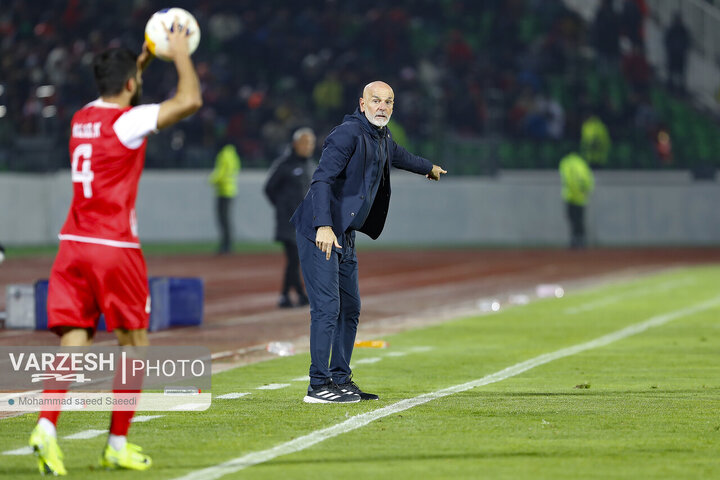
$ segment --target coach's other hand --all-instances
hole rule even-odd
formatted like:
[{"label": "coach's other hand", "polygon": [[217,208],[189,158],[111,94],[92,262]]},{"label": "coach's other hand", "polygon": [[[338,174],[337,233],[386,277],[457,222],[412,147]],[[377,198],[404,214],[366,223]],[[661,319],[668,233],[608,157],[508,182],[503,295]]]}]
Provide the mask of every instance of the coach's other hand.
[{"label": "coach's other hand", "polygon": [[343,248],[337,243],[337,238],[330,226],[322,226],[317,229],[315,245],[326,254],[326,260],[329,260],[331,256],[333,246],[339,248]]},{"label": "coach's other hand", "polygon": [[440,175],[443,174],[447,174],[447,171],[442,168],[442,167],[437,165],[433,165],[431,172],[429,172],[426,176],[426,178],[437,181],[440,179]]}]

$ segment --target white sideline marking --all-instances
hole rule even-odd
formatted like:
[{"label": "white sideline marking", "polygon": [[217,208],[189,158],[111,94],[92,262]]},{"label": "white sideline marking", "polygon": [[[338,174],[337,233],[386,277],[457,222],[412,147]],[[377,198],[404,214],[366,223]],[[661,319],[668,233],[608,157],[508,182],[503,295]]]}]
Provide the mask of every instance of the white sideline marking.
[{"label": "white sideline marking", "polygon": [[381,359],[381,357],[370,357],[368,358],[360,359],[353,362],[355,365],[362,364],[370,364],[379,362]]},{"label": "white sideline marking", "polygon": [[572,315],[595,309],[599,307],[603,307],[621,300],[633,297],[662,292],[681,286],[695,283],[694,279],[688,278],[669,281],[653,287],[644,287],[634,290],[603,298],[593,301],[587,302],[576,307],[565,308],[564,313]]},{"label": "white sideline marking", "polygon": [[272,460],[277,457],[301,451],[323,441],[364,426],[374,421],[428,402],[475,388],[504,380],[555,360],[596,348],[601,347],[667,323],[678,318],[696,313],[720,305],[720,296],[708,301],[668,313],[652,317],[646,321],[635,324],[587,342],[544,354],[475,380],[401,401],[385,407],[352,417],[343,422],[311,433],[268,449],[247,454],[211,467],[191,472],[174,480],[204,480],[217,479],[227,474],[233,473],[251,466]]},{"label": "white sideline marking", "polygon": [[[108,433],[107,429],[102,430],[94,429],[90,429],[82,431],[64,437],[62,438],[69,440],[75,440],[90,439]],[[139,423],[151,420],[157,418],[163,417],[163,415],[147,415],[141,416],[132,417],[131,423]]]},{"label": "white sideline marking", "polygon": [[251,394],[248,392],[233,392],[235,393],[231,393],[220,395],[214,398],[221,399],[236,399]]},{"label": "white sideline marking", "polygon": [[306,376],[297,377],[291,380],[291,382],[302,382],[309,381],[310,379],[309,375],[304,375]]},{"label": "white sideline marking", "polygon": [[2,452],[3,455],[29,455],[33,453],[33,448],[29,446],[25,446],[27,447],[22,447],[14,450],[10,450]]},{"label": "white sideline marking", "polygon": [[399,357],[407,355],[407,352],[390,352],[385,356],[392,357]]},{"label": "white sideline marking", "polygon": [[414,353],[422,353],[430,351],[434,349],[434,347],[430,346],[417,346],[409,349],[409,352]]},{"label": "white sideline marking", "polygon": [[90,439],[108,433],[108,430],[88,429],[90,430],[86,430],[79,432],[63,437],[64,439],[71,440],[77,440]]},{"label": "white sideline marking", "polygon": [[272,383],[270,384],[261,386],[256,388],[256,389],[261,390],[274,390],[288,387],[291,384],[283,383]]},{"label": "white sideline marking", "polygon": [[164,417],[164,415],[137,415],[139,416],[134,416],[131,421],[133,423],[139,423],[148,421],[153,419],[160,418]]}]

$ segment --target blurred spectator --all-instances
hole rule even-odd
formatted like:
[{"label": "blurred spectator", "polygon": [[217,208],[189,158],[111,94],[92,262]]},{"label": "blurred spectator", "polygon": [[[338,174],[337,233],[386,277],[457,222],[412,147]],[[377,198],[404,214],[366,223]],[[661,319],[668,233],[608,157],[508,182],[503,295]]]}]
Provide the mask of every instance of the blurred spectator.
[{"label": "blurred spectator", "polygon": [[632,46],[629,52],[623,56],[622,63],[622,70],[625,77],[630,84],[634,92],[639,95],[646,93],[649,89],[653,74],[652,69],[646,58],[645,52],[642,46]]},{"label": "blurred spectator", "polygon": [[594,189],[594,176],[584,159],[574,152],[567,155],[560,161],[559,168],[562,184],[562,195],[566,205],[566,212],[570,227],[571,238],[570,243],[570,249],[581,249],[586,247],[585,209],[590,195]]},{"label": "blurred spectator", "polygon": [[[622,60],[627,80],[615,85],[619,38],[636,46],[642,44],[642,17],[648,13],[644,0],[615,1],[622,4],[622,14],[614,13],[611,0],[604,0],[588,33],[584,21],[560,0],[457,0],[442,2],[411,0],[348,2],[325,0],[258,2],[251,0],[216,1],[184,0],[181,5],[196,15],[204,36],[194,56],[202,86],[204,106],[198,115],[149,140],[147,165],[151,167],[210,167],[215,153],[227,137],[233,139],[246,167],[266,167],[279,153],[278,148],[293,130],[312,121],[320,139],[341,119],[342,106],[354,102],[363,80],[387,76],[399,90],[395,118],[413,134],[409,142],[439,148],[447,130],[465,137],[488,135],[536,139],[569,139],[578,135],[577,114],[585,108],[593,108],[616,134],[629,135],[634,121],[633,98],[647,92],[654,76],[641,51],[634,50]],[[9,149],[27,137],[57,144],[66,134],[71,115],[93,93],[89,63],[95,53],[107,46],[123,44],[139,52],[146,20],[154,10],[167,6],[158,0],[116,1],[55,0],[48,2],[13,0],[0,11],[0,148]],[[144,101],[161,101],[175,80],[167,71],[151,66],[146,75]],[[65,151],[56,149],[46,162],[50,168],[66,167]],[[601,65],[590,65],[586,60],[587,42],[596,48]],[[633,86],[628,96],[626,84]]]},{"label": "blurred spectator", "polygon": [[607,74],[611,68],[618,63],[620,56],[620,51],[619,42],[621,30],[620,25],[620,17],[615,11],[613,4],[613,0],[603,0],[596,14],[592,28],[593,40],[593,45],[597,52],[600,62],[601,73]]},{"label": "blurred spectator", "polygon": [[[291,146],[278,158],[274,161],[270,169],[264,189],[266,195],[275,209],[276,226],[275,231],[275,240],[283,244],[286,257],[286,266],[284,274],[282,288],[278,304],[279,308],[288,308],[308,305],[308,298],[300,278],[300,267],[295,230],[290,222],[290,218],[305,196],[309,188],[314,168],[310,159],[315,150],[316,142],[316,137],[312,129],[304,127],[299,129],[294,132]],[[290,297],[291,290],[295,290],[297,297],[297,302],[293,303]]]},{"label": "blurred spectator", "polygon": [[655,145],[655,151],[658,159],[661,165],[666,166],[671,165],[673,161],[672,141],[668,129],[664,127],[661,127],[657,129]]},{"label": "blurred spectator", "polygon": [[648,95],[639,96],[639,100],[635,110],[634,121],[634,126],[637,130],[646,134],[647,138],[652,138],[657,131],[660,120],[659,114],[653,106]]},{"label": "blurred spectator", "polygon": [[633,46],[640,46],[644,45],[644,17],[648,12],[644,0],[625,0],[623,4],[620,17],[621,23],[621,33],[631,42]]},{"label": "blurred spectator", "polygon": [[583,158],[592,165],[601,167],[606,165],[611,145],[611,140],[607,128],[600,118],[594,115],[589,115],[583,123],[581,129],[581,154]]},{"label": "blurred spectator", "polygon": [[340,115],[342,105],[344,96],[343,86],[338,77],[336,72],[331,71],[327,73],[323,80],[317,83],[314,88],[312,94],[317,113],[325,120],[330,120],[334,117]]},{"label": "blurred spectator", "polygon": [[234,145],[228,143],[220,151],[216,157],[215,167],[209,179],[215,188],[216,196],[216,211],[220,234],[219,254],[227,254],[231,252],[232,246],[232,226],[230,218],[232,200],[237,194],[237,178],[240,167],[240,158]]},{"label": "blurred spectator", "polygon": [[545,110],[547,118],[547,131],[549,139],[558,140],[564,137],[565,127],[565,112],[561,104],[554,98],[547,99]]},{"label": "blurred spectator", "polygon": [[686,89],[686,67],[687,55],[691,45],[690,36],[679,12],[676,12],[672,24],[666,32],[664,38],[667,68],[667,78],[668,88],[683,93]]}]

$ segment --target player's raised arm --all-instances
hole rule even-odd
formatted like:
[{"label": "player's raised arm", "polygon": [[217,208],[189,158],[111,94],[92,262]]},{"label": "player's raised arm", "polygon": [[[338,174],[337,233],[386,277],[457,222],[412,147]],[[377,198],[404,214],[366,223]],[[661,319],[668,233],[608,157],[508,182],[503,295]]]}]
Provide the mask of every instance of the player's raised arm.
[{"label": "player's raised arm", "polygon": [[171,98],[161,103],[158,116],[157,128],[161,129],[172,125],[196,112],[202,105],[202,99],[198,77],[189,53],[186,31],[176,20],[171,31],[166,30],[168,37],[168,51],[166,55],[174,62],[178,75],[178,82],[176,94]]}]

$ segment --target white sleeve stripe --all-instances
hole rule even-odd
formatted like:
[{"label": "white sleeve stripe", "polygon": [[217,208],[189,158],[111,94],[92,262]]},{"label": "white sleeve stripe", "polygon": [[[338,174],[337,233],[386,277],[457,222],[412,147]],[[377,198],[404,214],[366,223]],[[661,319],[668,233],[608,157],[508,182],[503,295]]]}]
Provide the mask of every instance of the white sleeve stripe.
[{"label": "white sleeve stripe", "polygon": [[113,125],[113,129],[119,140],[124,146],[130,149],[137,149],[141,147],[147,135],[156,131],[160,104],[148,104],[135,107],[120,116]]}]

